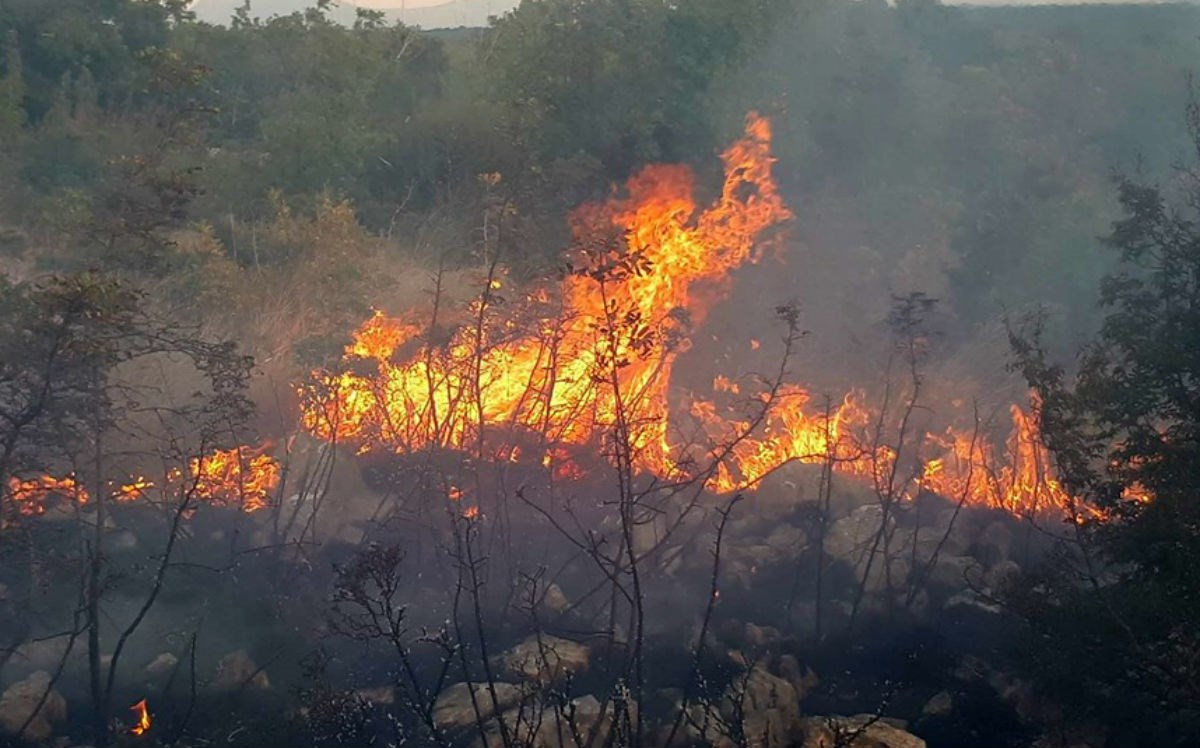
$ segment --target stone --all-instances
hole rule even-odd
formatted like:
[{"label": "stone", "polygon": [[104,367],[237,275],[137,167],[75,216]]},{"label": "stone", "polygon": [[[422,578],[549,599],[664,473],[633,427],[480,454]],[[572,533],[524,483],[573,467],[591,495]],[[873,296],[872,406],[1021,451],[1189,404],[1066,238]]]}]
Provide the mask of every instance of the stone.
[{"label": "stone", "polygon": [[[495,691],[495,704],[487,683],[472,683],[460,682],[449,687],[441,692],[435,702],[433,712],[434,723],[441,729],[463,727],[475,724],[478,719],[489,720],[497,714],[519,704],[522,698],[522,690],[518,685],[502,682],[493,683]],[[475,697],[474,704],[470,696],[473,692]],[[479,710],[478,716],[475,710],[477,703]]]},{"label": "stone", "polygon": [[747,622],[744,627],[743,634],[743,640],[749,647],[756,648],[762,648],[771,646],[780,643],[783,637],[779,630],[770,626],[759,626],[751,622]]},{"label": "stone", "polygon": [[764,544],[772,549],[783,559],[794,559],[799,558],[808,545],[808,539],[806,534],[802,529],[786,524],[781,524],[772,531],[764,540]]},{"label": "stone", "polygon": [[270,681],[265,671],[261,670],[245,650],[238,650],[222,657],[217,666],[216,674],[212,684],[213,689],[220,691],[236,690],[245,687],[265,690],[270,688]]},{"label": "stone", "polygon": [[[826,554],[857,566],[860,559],[867,555],[882,524],[882,508],[877,504],[868,504],[855,509],[847,516],[837,520],[829,526],[824,539],[823,548]],[[894,525],[894,520],[889,519],[889,526]]]},{"label": "stone", "polygon": [[[587,695],[572,700],[560,708],[542,708],[529,704],[505,712],[486,727],[484,738],[474,742],[475,748],[508,748],[513,745],[529,748],[563,748],[567,746],[607,745],[613,722],[615,703],[603,704],[594,696]],[[510,741],[506,744],[499,724],[502,720]]]},{"label": "stone", "polygon": [[970,556],[963,556],[941,555],[934,566],[930,571],[926,583],[931,586],[952,590],[962,590],[980,582],[983,576],[983,568],[977,560]]},{"label": "stone", "polygon": [[1023,569],[1014,561],[1010,560],[1004,560],[993,566],[985,575],[984,581],[988,589],[995,593],[1003,592],[1019,579]]},{"label": "stone", "polygon": [[511,676],[542,683],[556,682],[569,674],[578,674],[586,671],[590,664],[590,649],[584,644],[548,635],[534,634],[496,658],[498,666]]},{"label": "stone", "polygon": [[988,525],[976,540],[975,545],[975,555],[986,564],[990,566],[1009,559],[1012,545],[1012,532],[1009,521],[997,520]]},{"label": "stone", "polygon": [[836,716],[807,718],[802,721],[804,739],[801,748],[926,748],[925,741],[910,733],[890,720],[879,718],[874,715],[858,715],[849,717]]},{"label": "stone", "polygon": [[172,653],[163,653],[159,655],[144,668],[145,674],[155,677],[162,676],[172,672],[179,662],[178,658]]},{"label": "stone", "polygon": [[820,683],[820,679],[814,671],[807,666],[802,669],[796,657],[789,654],[780,657],[778,665],[779,674],[789,682],[796,691],[798,701],[803,701]]},{"label": "stone", "polygon": [[24,726],[22,737],[29,741],[40,742],[50,738],[55,724],[65,721],[67,717],[67,704],[65,699],[58,691],[51,688],[52,677],[44,671],[37,671],[21,681],[10,686],[0,697],[0,727],[10,734],[16,734]]},{"label": "stone", "polygon": [[356,697],[362,702],[367,704],[384,706],[393,705],[395,702],[395,687],[385,685],[372,688],[362,688],[358,689],[354,692]]},{"label": "stone", "polygon": [[552,583],[546,587],[541,599],[541,606],[546,610],[553,613],[560,614],[564,612],[570,608],[571,604],[559,585]]},{"label": "stone", "polygon": [[943,690],[934,695],[927,701],[922,710],[922,714],[929,716],[944,716],[948,715],[952,712],[954,704],[954,696],[948,691]]},{"label": "stone", "polygon": [[[781,748],[792,745],[800,736],[800,719],[799,696],[794,686],[784,678],[771,674],[761,663],[754,666],[745,677],[736,678],[727,690],[722,702],[721,711],[727,722],[740,713],[746,748]],[[724,745],[721,740],[716,745]]]},{"label": "stone", "polygon": [[946,600],[943,609],[948,610],[958,607],[970,609],[992,615],[998,615],[1003,612],[1000,606],[972,591],[968,590],[955,594]]}]

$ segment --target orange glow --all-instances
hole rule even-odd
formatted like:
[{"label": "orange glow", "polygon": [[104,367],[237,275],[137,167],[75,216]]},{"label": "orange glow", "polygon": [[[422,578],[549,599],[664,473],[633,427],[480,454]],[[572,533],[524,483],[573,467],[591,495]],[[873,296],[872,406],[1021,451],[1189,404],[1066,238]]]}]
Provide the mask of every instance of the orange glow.
[{"label": "orange glow", "polygon": [[137,723],[130,729],[129,733],[135,736],[140,736],[146,733],[152,725],[152,719],[148,709],[147,701],[143,699],[136,704],[130,707],[130,711],[136,712],[138,719]]},{"label": "orange glow", "polygon": [[279,463],[260,449],[239,447],[229,450],[215,452],[202,458],[192,460],[190,464],[190,475],[197,496],[204,501],[223,506],[238,506],[247,514],[269,507],[271,494],[279,484],[281,477],[281,469]]},{"label": "orange glow", "polygon": [[[684,166],[651,165],[629,179],[623,195],[575,209],[569,219],[575,243],[570,270],[558,285],[543,283],[505,300],[495,294],[505,284],[489,276],[455,332],[435,335],[409,318],[390,318],[377,310],[354,334],[338,371],[316,371],[299,389],[302,428],[316,436],[358,450],[409,454],[433,447],[454,448],[499,461],[519,461],[516,439],[541,441],[542,466],[555,478],[576,478],[582,474],[570,455],[584,445],[608,455],[614,432],[622,434],[635,469],[669,480],[702,477],[711,491],[724,493],[751,488],[787,462],[830,463],[835,471],[881,487],[895,475],[897,454],[869,434],[888,427],[859,390],[828,406],[819,408],[803,385],[785,385],[770,394],[753,391],[750,384],[717,373],[708,398],[671,388],[674,367],[715,303],[724,297],[736,268],[757,261],[766,235],[792,218],[772,177],[771,130],[768,120],[751,113],[743,136],[722,155],[726,174],[719,196],[705,209],[695,203],[692,172]],[[1013,405],[1013,430],[1004,450],[953,429],[920,445],[928,455],[914,481],[901,486],[905,496],[926,489],[969,503],[1024,514],[1073,510],[1074,503],[1058,483],[1040,440],[1037,419]],[[451,487],[449,500],[461,501],[461,492]],[[751,337],[750,350],[760,350],[760,341]]]},{"label": "orange glow", "polygon": [[[190,490],[200,500],[220,506],[236,506],[248,513],[260,510],[269,505],[270,495],[278,486],[281,478],[281,466],[261,448],[240,447],[217,452],[190,461],[186,484],[181,470],[169,470],[162,487],[166,491]],[[76,504],[87,504],[92,497],[72,474],[59,478],[48,474],[30,479],[10,478],[4,498],[15,507],[17,516],[38,516],[45,513],[52,498],[65,499]],[[111,498],[122,503],[163,500],[155,491],[161,486],[144,477],[138,475],[119,485],[110,484]]]},{"label": "orange glow", "polygon": [[623,422],[639,468],[665,475],[676,475],[676,450],[671,443],[667,402],[672,366],[689,345],[688,332],[703,321],[708,305],[726,289],[730,270],[757,259],[756,242],[764,231],[791,218],[771,178],[770,126],[764,118],[749,116],[745,136],[725,153],[726,179],[720,197],[704,211],[694,201],[692,172],[681,166],[650,166],[628,181],[628,196],[578,208],[570,218],[579,248],[576,261],[583,270],[568,275],[558,289],[539,289],[526,296],[523,308],[505,319],[492,318],[492,293],[499,284],[491,279],[473,306],[479,324],[464,325],[445,345],[434,348],[422,344],[402,358],[395,355],[401,345],[419,334],[412,324],[377,313],[358,330],[346,351],[347,368],[339,373],[319,372],[301,388],[304,427],[316,436],[355,443],[361,450],[380,449],[406,453],[432,446],[473,448],[493,429],[514,428],[540,435],[550,444],[587,444]]},{"label": "orange glow", "polygon": [[58,478],[48,475],[44,475],[36,478],[24,480],[9,478],[8,497],[15,505],[20,516],[37,516],[45,513],[48,499],[53,496],[61,497],[75,503],[84,504],[89,500],[88,492],[79,484],[73,474]]}]

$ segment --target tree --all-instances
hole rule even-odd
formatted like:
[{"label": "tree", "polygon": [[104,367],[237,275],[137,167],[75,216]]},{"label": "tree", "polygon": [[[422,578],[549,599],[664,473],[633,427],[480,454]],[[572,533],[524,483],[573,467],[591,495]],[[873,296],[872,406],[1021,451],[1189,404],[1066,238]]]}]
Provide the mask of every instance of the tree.
[{"label": "tree", "polygon": [[[1200,285],[1200,171],[1183,172],[1182,196],[1174,199],[1166,190],[1122,177],[1117,190],[1125,215],[1115,225],[1107,243],[1120,253],[1120,267],[1101,282],[1101,303],[1106,312],[1098,337],[1082,350],[1075,375],[1050,361],[1040,340],[1041,318],[1012,333],[1016,365],[1040,396],[1043,437],[1059,468],[1063,484],[1080,502],[1073,545],[1063,547],[1059,558],[1070,562],[1040,571],[1010,593],[1011,602],[1030,624],[1030,650],[1048,689],[1084,714],[1108,724],[1132,745],[1196,745],[1200,737],[1200,530]],[[1192,103],[1187,112],[1196,154],[1200,158],[1200,104]]]}]

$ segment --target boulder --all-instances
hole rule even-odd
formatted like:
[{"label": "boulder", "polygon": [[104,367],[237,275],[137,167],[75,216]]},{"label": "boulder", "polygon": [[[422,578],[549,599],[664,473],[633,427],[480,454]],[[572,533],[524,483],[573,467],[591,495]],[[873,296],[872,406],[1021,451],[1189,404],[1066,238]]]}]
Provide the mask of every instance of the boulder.
[{"label": "boulder", "polygon": [[975,555],[982,561],[989,566],[998,564],[1009,559],[1013,540],[1013,534],[1010,521],[1004,520],[996,520],[988,525],[976,540],[975,545]]},{"label": "boulder", "polygon": [[998,563],[988,570],[984,578],[985,586],[994,593],[999,593],[1010,587],[1021,575],[1022,569],[1015,561],[1005,560]]},{"label": "boulder", "polygon": [[951,590],[961,590],[977,584],[983,580],[983,567],[974,557],[966,556],[940,555],[934,566],[929,572],[926,584],[933,587],[938,587]]},{"label": "boulder", "polygon": [[496,658],[497,666],[513,677],[545,683],[558,681],[567,675],[585,672],[590,665],[590,649],[584,644],[548,635],[534,634]]},{"label": "boulder", "polygon": [[954,704],[954,696],[948,691],[940,691],[929,699],[924,706],[922,710],[922,714],[928,716],[944,716],[948,715],[952,712]]},{"label": "boulder", "polygon": [[[580,745],[604,746],[608,744],[616,705],[610,702],[606,706],[591,694],[571,700],[561,707],[543,708],[530,704],[506,711],[486,728],[484,738],[474,741],[475,748],[507,748],[513,744],[527,748],[561,748]],[[506,746],[500,727],[501,720],[510,740]]]},{"label": "boulder", "polygon": [[[475,724],[477,719],[489,720],[497,714],[517,705],[522,700],[522,691],[520,687],[511,683],[498,682],[493,684],[495,691],[495,704],[487,683],[470,683],[462,682],[453,685],[444,690],[435,701],[433,712],[433,720],[438,727],[444,729],[469,726]],[[475,697],[473,704],[471,696],[473,692]],[[475,713],[478,705],[479,715]]]},{"label": "boulder", "polygon": [[51,687],[52,676],[43,671],[37,671],[24,680],[10,686],[0,697],[0,726],[8,733],[15,734],[24,726],[22,737],[33,742],[42,742],[51,736],[54,725],[65,720],[67,716],[67,704],[65,698]]},{"label": "boulder", "polygon": [[764,539],[764,544],[769,547],[782,559],[794,560],[801,555],[808,545],[808,539],[806,534],[802,529],[786,524],[780,524]]},{"label": "boulder", "polygon": [[541,605],[546,611],[557,614],[561,614],[570,608],[571,603],[557,583],[551,583],[545,590],[541,600]]},{"label": "boulder", "polygon": [[166,675],[173,671],[179,662],[178,657],[171,653],[167,652],[159,655],[144,668],[145,673],[152,677],[158,677]]},{"label": "boulder", "polygon": [[820,683],[820,679],[814,671],[808,667],[801,668],[798,660],[792,655],[783,655],[779,660],[778,669],[781,676],[791,683],[797,694],[797,701],[803,701]]},{"label": "boulder", "polygon": [[270,681],[265,671],[261,670],[245,650],[237,650],[226,655],[219,661],[214,679],[212,683],[212,688],[219,691],[226,691],[235,690],[245,687],[261,689],[270,689]]},{"label": "boulder", "polygon": [[850,717],[835,716],[806,718],[802,723],[804,738],[801,748],[926,748],[925,741],[913,735],[894,722],[871,715],[857,715]]},{"label": "boulder", "polygon": [[[753,667],[747,675],[737,678],[728,688],[722,702],[721,711],[726,723],[732,723],[740,714],[742,731],[746,748],[781,748],[792,745],[800,736],[800,719],[799,696],[795,688],[787,679],[771,674],[762,664]],[[719,740],[716,745],[733,745],[733,743]]]},{"label": "boulder", "polygon": [[361,688],[354,691],[355,695],[357,699],[366,704],[386,706],[395,704],[395,688],[388,685],[370,688]]}]

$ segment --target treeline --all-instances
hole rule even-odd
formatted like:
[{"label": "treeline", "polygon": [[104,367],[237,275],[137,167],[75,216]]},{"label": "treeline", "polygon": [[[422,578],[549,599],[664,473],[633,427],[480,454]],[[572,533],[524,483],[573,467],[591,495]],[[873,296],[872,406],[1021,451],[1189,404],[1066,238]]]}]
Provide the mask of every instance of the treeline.
[{"label": "treeline", "polygon": [[[753,107],[775,118],[781,180],[797,213],[796,236],[814,253],[836,257],[862,248],[892,288],[934,291],[967,323],[986,323],[1003,307],[1054,298],[1086,330],[1093,288],[1106,266],[1096,240],[1115,216],[1112,171],[1140,168],[1165,177],[1186,149],[1182,110],[1200,10],[1192,6],[982,9],[946,7],[923,0],[896,3],[813,0],[686,0],[530,0],[486,29],[427,32],[386,24],[380,15],[361,11],[352,27],[333,23],[328,2],[292,15],[260,18],[250,2],[222,27],[195,22],[181,0],[54,0],[0,5],[0,244],[6,254],[44,268],[100,267],[163,279],[203,265],[198,283],[237,275],[239,268],[289,268],[325,253],[354,264],[344,251],[280,237],[280,221],[319,221],[338,205],[352,217],[341,238],[371,251],[462,264],[481,250],[481,230],[517,271],[539,272],[553,264],[566,241],[563,215],[649,161],[683,161],[711,170],[715,152]],[[355,268],[324,268],[351,277]]]}]

